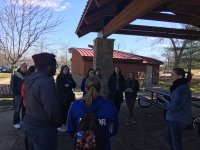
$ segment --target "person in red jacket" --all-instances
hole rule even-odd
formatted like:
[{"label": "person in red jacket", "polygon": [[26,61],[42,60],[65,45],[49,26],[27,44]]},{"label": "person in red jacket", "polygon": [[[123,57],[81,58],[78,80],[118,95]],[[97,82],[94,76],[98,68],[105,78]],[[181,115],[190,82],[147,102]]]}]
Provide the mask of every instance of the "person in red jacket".
[{"label": "person in red jacket", "polygon": [[[22,121],[23,119],[25,114],[26,106],[25,91],[25,86],[24,81],[28,75],[33,74],[31,73],[35,72],[36,69],[34,65],[33,65],[29,67],[26,75],[24,80],[23,81],[21,90],[22,102]],[[25,141],[25,146],[26,150],[29,150],[28,140],[27,136],[25,136],[25,140],[24,143]]]}]

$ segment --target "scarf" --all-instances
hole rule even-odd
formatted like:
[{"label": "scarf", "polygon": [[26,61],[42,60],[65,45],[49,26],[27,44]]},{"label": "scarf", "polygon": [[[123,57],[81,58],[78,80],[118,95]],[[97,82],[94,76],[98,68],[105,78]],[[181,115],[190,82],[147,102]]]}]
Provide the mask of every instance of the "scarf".
[{"label": "scarf", "polygon": [[170,88],[171,93],[177,88],[180,86],[188,83],[188,79],[184,78],[180,78],[182,79],[178,79],[174,81],[172,86]]}]

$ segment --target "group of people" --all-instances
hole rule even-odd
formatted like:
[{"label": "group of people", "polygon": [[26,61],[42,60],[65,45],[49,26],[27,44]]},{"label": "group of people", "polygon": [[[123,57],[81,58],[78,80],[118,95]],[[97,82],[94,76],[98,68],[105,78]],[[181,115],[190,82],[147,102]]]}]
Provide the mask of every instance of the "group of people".
[{"label": "group of people", "polygon": [[[57,146],[57,130],[64,132],[68,131],[70,135],[74,138],[80,123],[86,112],[91,112],[95,111],[96,116],[102,128],[104,150],[111,150],[111,144],[110,137],[116,135],[118,131],[118,115],[120,111],[120,107],[123,100],[123,91],[125,94],[125,98],[128,109],[128,116],[126,122],[127,125],[136,123],[135,122],[133,114],[133,109],[136,99],[137,93],[139,89],[139,82],[135,79],[133,71],[129,73],[127,80],[123,76],[119,67],[115,67],[113,72],[108,81],[108,93],[107,98],[101,96],[101,91],[102,87],[101,80],[101,69],[89,69],[87,75],[83,80],[81,85],[81,89],[83,92],[83,97],[79,100],[75,100],[75,95],[72,89],[76,87],[76,84],[70,73],[69,67],[65,65],[61,67],[60,73],[57,77],[55,82],[53,77],[56,73],[57,63],[54,54],[46,53],[40,53],[32,56],[34,62],[34,66],[29,67],[27,72],[27,64],[23,63],[14,75],[13,74],[11,85],[14,97],[14,112],[13,123],[15,128],[21,128],[20,117],[20,110],[21,106],[23,110],[23,130],[25,134],[25,140],[26,148],[30,150],[56,150]],[[182,130],[184,126],[191,123],[191,93],[188,85],[191,79],[191,75],[186,76],[186,72],[181,68],[175,68],[172,73],[173,83],[170,89],[171,93],[170,102],[164,98],[160,98],[164,101],[164,105],[168,110],[166,117],[168,121],[168,139],[172,150],[182,150]]]},{"label": "group of people", "polygon": [[[75,100],[75,96],[72,90],[76,85],[70,73],[68,66],[65,65],[61,67],[61,70],[59,74],[56,79],[56,85],[53,76],[55,75],[57,66],[55,55],[47,53],[40,53],[32,56],[34,62],[34,66],[30,66],[27,71],[27,63],[22,63],[19,68],[12,77],[11,82],[11,88],[13,92],[14,98],[14,111],[13,124],[15,128],[20,129],[23,124],[23,129],[25,133],[25,143],[26,149],[32,150],[43,149],[56,149],[57,143],[57,130],[62,131],[62,132],[67,131],[66,123],[67,115],[71,102]],[[22,107],[22,118],[20,121],[20,111]]]},{"label": "group of people", "polygon": [[[139,84],[138,80],[136,80],[133,72],[130,72],[126,81],[123,75],[122,75],[120,67],[116,66],[112,74],[109,78],[108,83],[108,92],[107,99],[111,100],[116,107],[117,108],[117,112],[119,113],[121,104],[124,100],[123,96],[123,92],[125,92],[125,96],[126,102],[128,109],[128,116],[126,122],[127,126],[128,125],[131,123],[135,124],[134,123],[136,122],[134,118],[133,117],[133,110],[136,99],[137,93],[139,90]],[[86,93],[86,89],[85,86],[86,80],[90,77],[97,76],[101,81],[101,71],[99,68],[95,70],[91,68],[90,68],[86,76],[82,81],[81,85],[81,89],[83,93],[83,97]]]}]

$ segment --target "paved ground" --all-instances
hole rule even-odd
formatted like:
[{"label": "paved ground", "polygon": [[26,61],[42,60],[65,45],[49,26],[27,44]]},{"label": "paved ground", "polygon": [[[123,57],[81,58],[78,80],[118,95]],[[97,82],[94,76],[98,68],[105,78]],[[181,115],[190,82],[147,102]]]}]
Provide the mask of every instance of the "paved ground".
[{"label": "paved ground", "polygon": [[[119,118],[119,131],[118,135],[112,138],[112,149],[115,150],[169,150],[168,144],[165,139],[165,132],[166,122],[163,117],[163,112],[159,109],[152,106],[151,108],[141,108],[136,105],[135,112],[135,117],[137,121],[136,125],[131,125],[127,126],[124,122],[126,118],[127,110],[124,102],[121,110]],[[13,111],[10,106],[0,106],[0,150],[25,150],[23,141],[24,139],[23,133],[19,130],[14,129],[12,125],[12,117]],[[188,131],[184,131],[183,144],[184,142],[184,150],[200,150],[200,138],[197,134],[197,129]],[[73,142],[71,138],[67,134],[59,133],[58,140],[58,150],[67,150],[65,149],[72,150],[73,148]],[[195,110],[195,114],[200,114],[200,110]]]}]

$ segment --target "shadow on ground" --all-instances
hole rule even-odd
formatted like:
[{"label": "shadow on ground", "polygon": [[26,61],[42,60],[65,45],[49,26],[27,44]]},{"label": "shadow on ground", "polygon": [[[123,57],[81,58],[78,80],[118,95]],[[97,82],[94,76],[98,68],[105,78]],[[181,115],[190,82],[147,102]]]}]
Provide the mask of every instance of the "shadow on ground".
[{"label": "shadow on ground", "polygon": [[[134,113],[136,121],[136,124],[126,125],[125,122],[127,114],[127,109],[125,103],[123,103],[121,109],[119,117],[119,130],[118,135],[112,138],[112,150],[169,150],[169,147],[165,139],[165,134],[166,122],[163,116],[163,111],[155,107],[145,108],[141,108],[138,106],[135,107]],[[12,125],[12,120],[13,110],[8,110],[0,113],[0,121],[1,125],[0,136],[0,150],[24,150],[24,136],[21,130],[15,130]],[[197,129],[192,130],[183,131],[183,142],[184,150],[199,150],[200,144],[200,138],[197,133]],[[58,150],[73,150],[73,141],[67,133],[58,133]],[[199,115],[200,110],[194,111]]]}]

